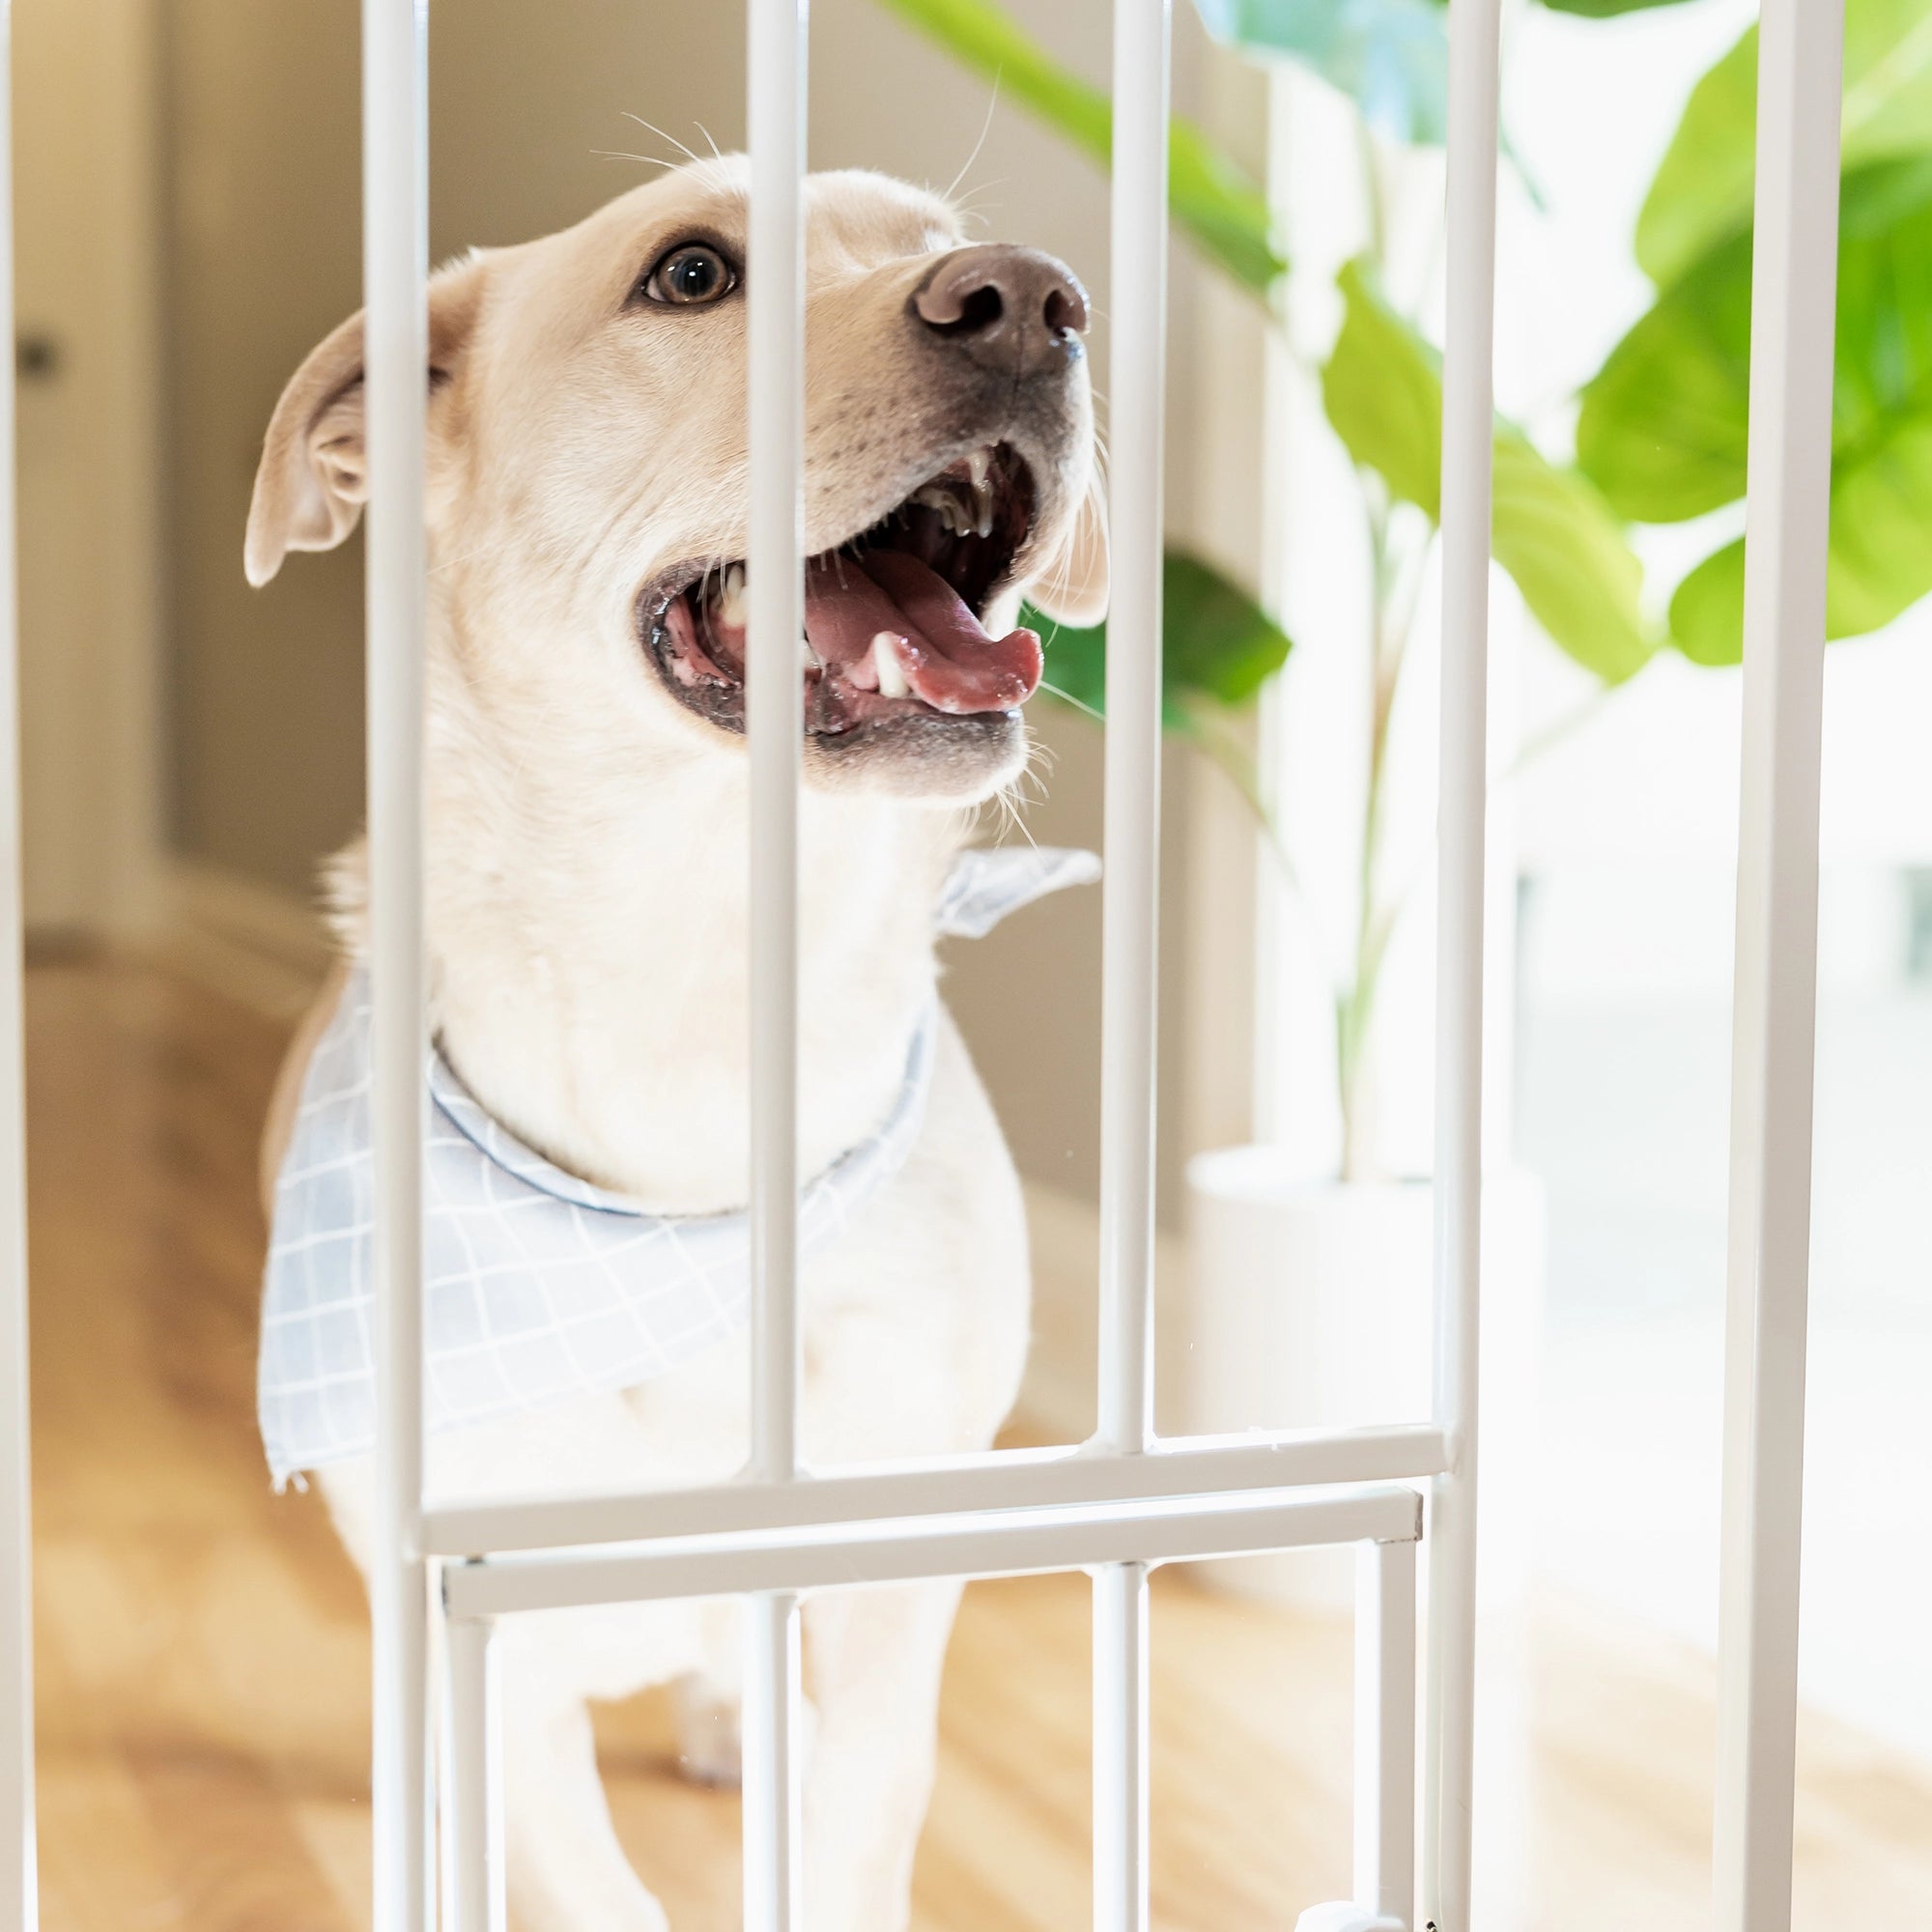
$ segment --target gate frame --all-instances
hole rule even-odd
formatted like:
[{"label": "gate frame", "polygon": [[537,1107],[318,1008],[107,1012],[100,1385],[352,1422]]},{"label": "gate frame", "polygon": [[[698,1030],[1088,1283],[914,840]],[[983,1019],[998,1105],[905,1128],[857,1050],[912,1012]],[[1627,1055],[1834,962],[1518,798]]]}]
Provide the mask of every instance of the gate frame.
[{"label": "gate frame", "polygon": [[[753,1457],[742,1481],[715,1489],[435,1508],[424,1495],[420,1149],[426,1103],[422,897],[428,0],[362,0],[369,499],[367,551],[371,966],[374,1004],[379,1552],[372,1568],[375,1932],[425,1932],[436,1917],[437,1746],[454,1932],[499,1932],[504,1920],[492,1630],[496,1617],[541,1605],[746,1592],[746,1921],[756,1932],[801,1928],[799,1592],[877,1580],[1088,1568],[1094,1576],[1095,1932],[1147,1932],[1149,1792],[1147,1575],[1160,1561],[1355,1542],[1360,1547],[1353,1899],[1310,1909],[1303,1932],[1408,1932],[1415,1923],[1415,1545],[1424,1532],[1421,1495],[1390,1479],[1429,1483],[1429,1658],[1419,1920],[1435,1932],[1469,1932],[1478,1414],[1482,975],[1499,0],[1452,0],[1442,520],[1435,1415],[1430,1425],[1245,1437],[1157,1440],[1151,1426],[1153,1097],[1170,0],[1116,0],[1112,536],[1104,906],[1100,1427],[1077,1451],[1006,1452],[942,1464],[816,1476],[799,1465],[796,1313],[796,805],[800,730],[806,0],[749,0],[752,248],[749,741],[753,809]],[[1843,0],[1763,0],[1759,89],[1735,1043],[1716,1886],[1719,1932],[1789,1927],[1812,1102],[1816,882]],[[0,1932],[36,1926],[14,447],[12,384],[0,384]],[[0,0],[0,320],[12,328],[11,10]]]}]

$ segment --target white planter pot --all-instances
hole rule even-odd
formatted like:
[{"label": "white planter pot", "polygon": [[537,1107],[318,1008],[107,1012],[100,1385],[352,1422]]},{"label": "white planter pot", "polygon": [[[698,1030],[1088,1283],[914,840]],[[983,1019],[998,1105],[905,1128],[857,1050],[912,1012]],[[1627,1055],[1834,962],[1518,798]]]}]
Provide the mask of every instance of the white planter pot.
[{"label": "white planter pot", "polygon": [[[1346,1184],[1298,1177],[1278,1148],[1241,1147],[1202,1154],[1189,1164],[1190,1239],[1185,1292],[1163,1324],[1163,1433],[1193,1435],[1412,1422],[1431,1414],[1433,1199],[1427,1182]],[[1526,1579],[1535,1485],[1535,1385],[1543,1263],[1543,1200],[1535,1178],[1512,1169],[1490,1178],[1485,1192],[1483,1268],[1481,1569],[1483,1599],[1492,1604],[1520,1601]],[[1345,1610],[1352,1602],[1352,1564],[1349,1550],[1300,1552],[1198,1566],[1205,1581],[1237,1594],[1305,1609]]]}]

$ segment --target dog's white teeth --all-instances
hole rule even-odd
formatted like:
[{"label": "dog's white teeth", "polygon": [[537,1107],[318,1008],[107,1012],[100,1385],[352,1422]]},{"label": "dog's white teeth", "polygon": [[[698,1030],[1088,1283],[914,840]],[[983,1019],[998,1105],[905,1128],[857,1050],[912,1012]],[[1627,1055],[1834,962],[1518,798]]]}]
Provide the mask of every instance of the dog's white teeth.
[{"label": "dog's white teeth", "polygon": [[908,696],[910,689],[897,654],[898,639],[891,632],[881,631],[872,639],[871,656],[877,675],[879,694],[889,698],[902,698]]},{"label": "dog's white teeth", "polygon": [[983,446],[969,453],[965,459],[970,482],[970,506],[968,530],[983,538],[990,535],[993,522],[994,495],[990,480],[993,450]]},{"label": "dog's white teeth", "polygon": [[973,525],[966,508],[953,488],[944,485],[928,485],[916,492],[912,501],[936,511],[949,534],[965,534],[971,531]]},{"label": "dog's white teeth", "polygon": [[734,564],[726,571],[719,603],[719,611],[724,625],[741,630],[749,624],[749,603],[745,571],[742,565]]},{"label": "dog's white teeth", "polygon": [[992,452],[984,447],[971,452],[964,460],[969,474],[963,479],[926,485],[915,492],[909,501],[937,513],[948,535],[989,537],[993,526],[995,495],[990,478]]},{"label": "dog's white teeth", "polygon": [[803,671],[810,672],[822,668],[821,661],[807,637],[802,633],[799,639],[800,655],[800,667]]}]

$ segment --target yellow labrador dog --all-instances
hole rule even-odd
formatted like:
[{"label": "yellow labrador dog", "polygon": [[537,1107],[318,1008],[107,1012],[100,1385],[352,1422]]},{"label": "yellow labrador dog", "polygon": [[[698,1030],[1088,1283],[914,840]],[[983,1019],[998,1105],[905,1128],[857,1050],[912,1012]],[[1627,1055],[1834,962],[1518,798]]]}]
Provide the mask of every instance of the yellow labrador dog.
[{"label": "yellow labrador dog", "polygon": [[[435,1037],[469,1103],[556,1174],[666,1217],[720,1215],[747,1193],[747,771],[743,738],[747,169],[730,157],[694,164],[622,196],[565,233],[468,258],[431,285],[428,925]],[[1012,624],[1022,590],[1065,621],[1092,622],[1104,607],[1105,573],[1080,285],[1060,262],[1018,246],[969,244],[944,200],[856,171],[808,181],[807,575],[800,870],[800,1172],[832,1170],[903,1106],[910,1043],[931,1031],[923,1110],[888,1179],[803,1266],[804,1452],[812,1464],[967,1453],[988,1445],[1014,1398],[1028,1339],[1028,1264],[1019,1187],[985,1094],[935,994],[934,908],[972,808],[1013,783],[1028,756],[1021,708],[1041,675],[1038,639]],[[696,1769],[730,1775],[737,1621],[731,1605],[675,1604],[545,1613],[508,1621],[501,1634],[510,1888],[529,1932],[654,1932],[667,1921],[614,1838],[595,1766],[586,1700],[678,1684]],[[906,1922],[912,1857],[931,1780],[937,1687],[958,1589],[947,1583],[826,1595],[805,1609],[812,1738],[806,1776],[810,1922],[821,1932],[886,1932]],[[729,1478],[746,1454],[746,1351],[740,1331],[637,1383],[435,1435],[429,1472],[439,1494],[675,1486]],[[267,436],[245,544],[249,579],[264,583],[292,551],[330,548],[354,527],[365,491],[360,318],[325,339],[288,384]],[[317,1472],[344,1542],[366,1571],[372,1548],[371,1469],[365,1454]],[[265,1150],[268,1176],[280,1170],[311,1059],[341,996],[341,975],[292,1049]],[[347,976],[360,947],[361,855],[335,868]]]}]

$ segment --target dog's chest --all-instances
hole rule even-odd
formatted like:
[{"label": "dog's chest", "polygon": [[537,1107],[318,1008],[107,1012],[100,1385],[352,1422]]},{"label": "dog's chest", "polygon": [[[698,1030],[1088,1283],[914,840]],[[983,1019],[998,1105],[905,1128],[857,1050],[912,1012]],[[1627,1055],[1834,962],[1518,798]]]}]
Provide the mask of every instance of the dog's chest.
[{"label": "dog's chest", "polygon": [[[424,1148],[424,1411],[431,1434],[480,1426],[675,1378],[685,1364],[719,1355],[746,1325],[750,1232],[744,1214],[659,1216],[560,1170],[508,1134],[438,1058],[430,1065],[431,1129]],[[278,1183],[264,1312],[258,1395],[264,1440],[276,1479],[367,1454],[375,1442],[373,1157],[369,1140],[370,1001],[367,977],[355,973],[312,1059]],[[884,1121],[805,1188],[799,1210],[804,1252],[841,1248],[922,1140],[934,1052],[935,1011],[929,1009],[912,1034],[899,1091]],[[1094,873],[1087,856],[1031,852],[965,855],[938,909],[941,929],[979,937],[1013,906]],[[971,1227],[946,1230],[947,1171],[971,1168],[973,1155],[949,1154],[941,1130],[924,1178],[933,1202],[899,1244],[971,1245]],[[814,1329],[828,1334],[842,1321],[865,1327],[864,1284],[894,1277],[891,1261],[851,1271],[845,1292],[808,1309]],[[877,1364],[903,1400],[923,1381],[919,1361]],[[895,1306],[911,1313],[923,1283],[936,1285],[945,1270],[923,1268],[898,1292]],[[900,1328],[925,1337],[935,1324],[911,1321]],[[1006,1349],[991,1379],[1004,1379]]]}]

